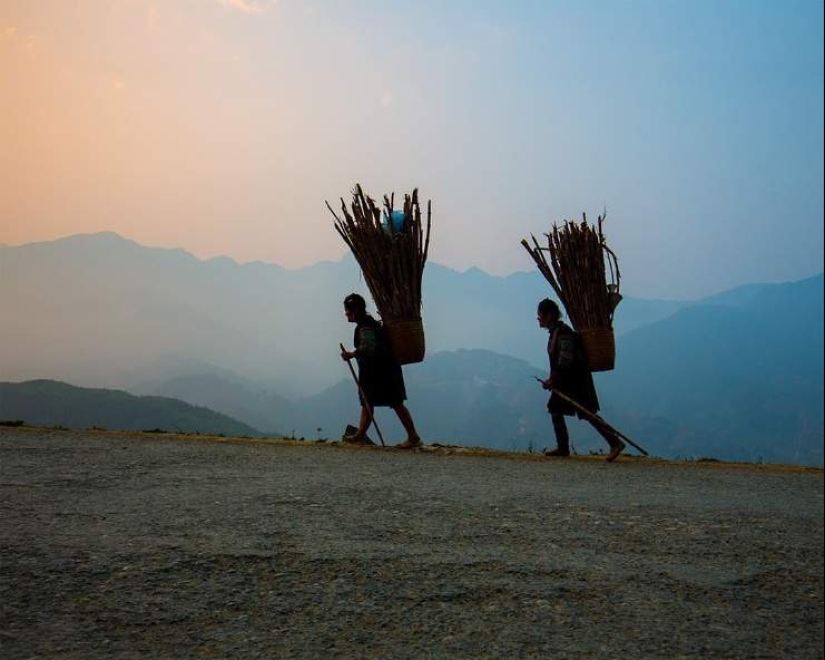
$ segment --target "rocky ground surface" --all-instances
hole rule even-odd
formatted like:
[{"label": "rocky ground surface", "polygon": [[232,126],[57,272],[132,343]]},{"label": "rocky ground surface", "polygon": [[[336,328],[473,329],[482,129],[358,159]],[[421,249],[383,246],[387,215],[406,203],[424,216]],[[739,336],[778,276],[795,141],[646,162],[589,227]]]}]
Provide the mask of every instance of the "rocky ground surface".
[{"label": "rocky ground surface", "polygon": [[438,658],[823,658],[823,475],[821,471],[715,465],[684,465],[626,459],[612,466],[591,458],[556,462],[438,452],[405,453],[398,451],[57,430],[0,429],[0,657],[5,658]]}]

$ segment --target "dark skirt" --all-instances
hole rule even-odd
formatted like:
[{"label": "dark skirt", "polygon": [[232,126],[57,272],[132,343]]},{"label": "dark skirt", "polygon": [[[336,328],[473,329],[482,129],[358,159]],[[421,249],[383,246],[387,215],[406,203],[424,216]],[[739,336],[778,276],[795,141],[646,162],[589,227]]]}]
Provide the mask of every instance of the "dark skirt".
[{"label": "dark skirt", "polygon": [[407,398],[405,384],[401,367],[397,362],[391,359],[359,359],[359,377],[362,389],[371,407],[395,407],[402,404]]},{"label": "dark skirt", "polygon": [[[581,370],[572,377],[556,384],[557,389],[592,413],[597,413],[600,409],[600,405],[591,374],[587,371]],[[583,418],[582,414],[571,405],[553,393],[550,397],[547,405],[548,411],[551,415],[577,416]]]}]

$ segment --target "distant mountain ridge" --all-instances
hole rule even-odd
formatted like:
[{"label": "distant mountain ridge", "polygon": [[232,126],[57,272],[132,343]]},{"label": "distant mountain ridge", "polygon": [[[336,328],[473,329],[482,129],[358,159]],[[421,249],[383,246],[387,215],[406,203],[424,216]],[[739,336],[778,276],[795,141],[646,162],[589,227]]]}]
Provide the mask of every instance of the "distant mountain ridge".
[{"label": "distant mountain ridge", "polygon": [[58,425],[70,428],[83,428],[100,427],[115,430],[161,430],[239,436],[261,436],[260,431],[220,413],[167,397],[147,396],[139,397],[119,390],[84,388],[49,380],[38,380],[20,383],[0,382],[0,420],[22,420],[30,424],[46,426]]},{"label": "distant mountain ridge", "polygon": [[[237,418],[251,427],[308,436],[336,436],[357,413],[357,399],[337,350],[339,340],[351,344],[352,328],[341,317],[341,298],[353,289],[366,293],[354,260],[324,262],[295,272],[261,263],[240,265],[225,257],[202,261],[181,250],[149,249],[110,233],[0,250],[0,296],[8,310],[26,310],[25,314],[7,314],[0,326],[0,345],[15,347],[0,357],[0,379],[25,380],[40,376],[175,397]],[[798,282],[750,285],[694,302],[624,300],[617,313],[617,370],[597,377],[605,414],[655,453],[665,456],[709,456],[732,459],[823,464],[823,275]],[[424,312],[428,346],[427,361],[406,368],[411,406],[427,438],[510,449],[545,446],[553,442],[541,392],[530,376],[546,371],[546,335],[535,326],[535,302],[550,293],[548,284],[536,273],[518,273],[504,279],[474,269],[461,273],[431,263],[426,270]],[[593,434],[574,424],[574,439],[584,451],[601,446]],[[402,431],[382,412],[390,436]]]},{"label": "distant mountain ridge", "polygon": [[[148,248],[110,232],[0,249],[0,295],[9,309],[27,310],[25,317],[14,317],[0,326],[0,341],[16,349],[0,363],[0,379],[21,380],[46,377],[87,384],[145,390],[179,374],[179,364],[201,365],[187,372],[190,376],[214,365],[274,386],[286,396],[300,396],[319,391],[337,377],[339,367],[333,358],[339,341],[350,342],[351,328],[343,321],[341,299],[353,290],[368,294],[355,261],[349,257],[339,262],[323,262],[296,271],[258,262],[239,264],[225,256],[203,261],[180,249]],[[429,351],[479,348],[515,356],[537,365],[543,364],[543,352],[536,346],[535,305],[552,291],[537,272],[518,273],[502,279],[472,268],[463,274],[431,262],[425,272],[424,316]],[[621,334],[674,313],[686,303],[629,299],[624,301],[617,316],[617,332]]]},{"label": "distant mountain ridge", "polygon": [[620,378],[599,378],[605,398],[618,409],[676,421],[679,429],[668,454],[682,444],[702,454],[798,463],[823,464],[823,410],[825,363],[823,352],[824,287],[822,275],[796,283],[768,286],[734,298],[734,304],[702,304],[686,308],[671,317],[632,332],[618,343],[623,364],[645,367],[622,370]]},{"label": "distant mountain ridge", "polygon": [[[657,455],[669,457],[712,457],[735,460],[821,465],[823,461],[823,377],[822,276],[791,285],[765,288],[742,306],[716,304],[688,306],[673,316],[618,338],[619,366],[615,372],[596,375],[605,416]],[[406,367],[407,390],[421,433],[431,440],[504,449],[541,449],[554,441],[545,406],[547,396],[532,378],[545,372],[522,360],[479,349],[433,353],[423,364]],[[196,379],[177,379],[166,384],[161,392],[189,401],[212,405],[248,421],[261,418],[302,435],[341,433],[344,423],[356,421],[358,406],[354,386],[347,377],[315,396],[290,402],[254,384],[212,374]],[[584,424],[572,424],[573,440],[580,452],[602,449],[601,439]],[[389,438],[398,439],[404,435],[392,414],[380,410],[377,417]],[[251,407],[255,417],[248,417],[240,405]]]}]

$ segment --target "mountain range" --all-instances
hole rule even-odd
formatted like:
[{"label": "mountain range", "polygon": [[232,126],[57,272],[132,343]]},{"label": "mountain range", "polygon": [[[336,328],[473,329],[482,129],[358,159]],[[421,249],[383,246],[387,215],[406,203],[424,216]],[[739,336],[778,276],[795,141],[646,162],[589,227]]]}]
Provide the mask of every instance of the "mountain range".
[{"label": "mountain range", "polygon": [[135,396],[124,391],[78,387],[65,383],[48,380],[38,380],[19,383],[0,383],[0,421],[18,420],[41,426],[60,426],[70,428],[91,428],[96,427],[120,430],[146,431],[159,430],[235,436],[252,436],[260,434],[248,425],[211,410],[166,397],[154,396]]},{"label": "mountain range", "polygon": [[[349,258],[292,271],[264,263],[238,264],[226,257],[202,261],[183,251],[146,248],[113,234],[100,234],[0,249],[0,297],[5,303],[0,343],[15,348],[2,354],[0,381],[54,378],[89,386],[119,387],[140,394],[160,394],[214,409],[259,430],[334,437],[357,416],[357,397],[336,349],[339,341],[350,344],[352,330],[343,319],[340,300],[352,290],[366,292],[355,262]],[[597,377],[605,416],[657,455],[823,464],[823,276],[799,282],[749,285],[698,301],[655,301],[625,298],[617,312],[618,369]],[[410,404],[425,438],[517,450],[553,444],[543,394],[531,377],[544,372],[546,336],[535,325],[535,303],[551,291],[538,273],[519,273],[500,279],[473,268],[462,273],[431,263],[426,267],[424,313],[428,346],[427,361],[406,368]],[[581,452],[599,448],[599,438],[583,425],[573,425],[573,441]],[[379,414],[387,435],[395,439],[401,428],[384,412]]]},{"label": "mountain range", "polygon": [[[229,371],[272,387],[286,398],[317,393],[341,376],[338,342],[351,343],[352,330],[343,317],[342,300],[351,291],[367,292],[353,258],[292,270],[258,262],[241,265],[225,257],[202,261],[182,250],[147,248],[110,232],[0,249],[0,297],[8,310],[25,310],[25,314],[11,312],[0,327],[0,342],[16,348],[2,358],[0,380],[45,378],[146,392],[175,376]],[[475,269],[460,273],[431,262],[425,272],[424,312],[429,353],[466,348],[481,348],[517,357],[541,367],[546,359],[541,334],[535,323],[536,303],[551,292],[539,273],[518,273],[502,279]],[[619,334],[667,316],[681,307],[683,303],[626,299],[616,323]]]}]

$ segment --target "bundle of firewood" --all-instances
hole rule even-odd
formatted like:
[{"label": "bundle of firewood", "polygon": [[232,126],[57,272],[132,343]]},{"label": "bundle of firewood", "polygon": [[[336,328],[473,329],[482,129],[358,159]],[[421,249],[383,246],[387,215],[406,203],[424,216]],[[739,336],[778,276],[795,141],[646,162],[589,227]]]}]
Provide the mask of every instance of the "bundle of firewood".
[{"label": "bundle of firewood", "polygon": [[350,206],[341,198],[341,216],[336,213],[327,201],[327,206],[335,219],[334,224],[336,230],[355,256],[392,342],[397,356],[402,363],[416,362],[423,359],[424,349],[423,327],[421,318],[423,273],[428,254],[431,224],[431,202],[427,202],[426,225],[422,218],[417,189],[404,197],[401,223],[396,223],[400,213],[394,209],[394,194],[384,196],[383,210],[375,201],[364,193],[360,185],[355,185]]},{"label": "bundle of firewood", "polygon": [[589,224],[584,213],[581,222],[565,221],[562,226],[554,225],[552,232],[545,234],[547,246],[541,246],[535,236],[531,236],[532,245],[526,240],[522,240],[522,244],[534,260],[539,270],[551,286],[564,307],[575,330],[581,334],[590,359],[592,371],[612,370],[615,360],[615,345],[613,337],[613,320],[615,309],[621,299],[619,288],[621,276],[616,255],[608,246],[603,231],[603,225],[606,215],[599,216],[597,225]]}]

